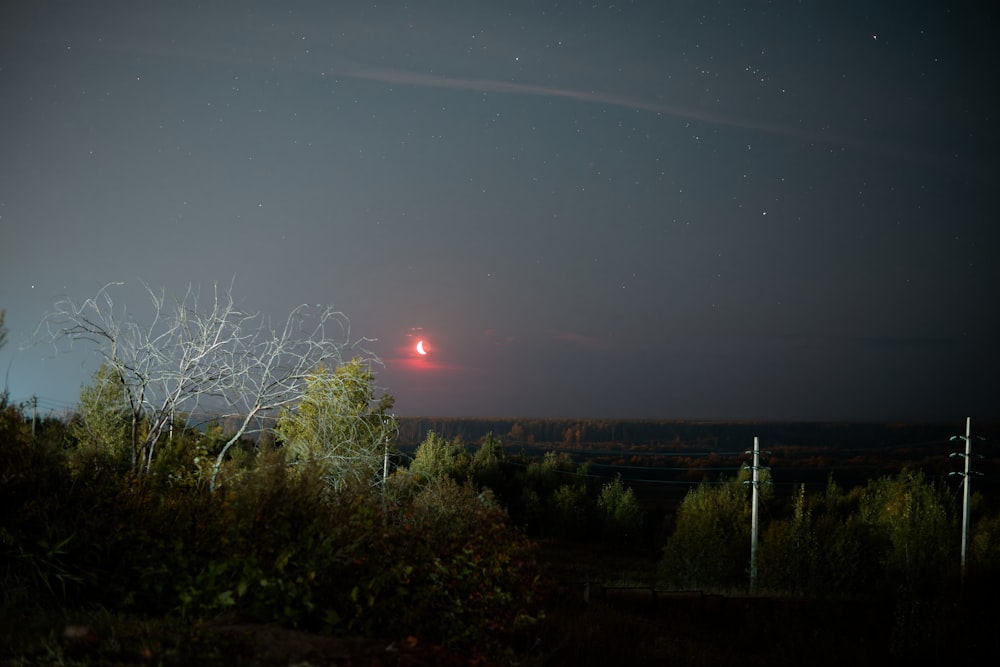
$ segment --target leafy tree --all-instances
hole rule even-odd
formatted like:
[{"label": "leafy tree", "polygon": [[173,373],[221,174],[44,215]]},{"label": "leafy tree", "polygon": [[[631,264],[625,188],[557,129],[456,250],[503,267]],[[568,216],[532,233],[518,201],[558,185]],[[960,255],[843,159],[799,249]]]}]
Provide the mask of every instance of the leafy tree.
[{"label": "leafy tree", "polygon": [[416,449],[413,460],[409,466],[410,471],[425,479],[434,479],[440,477],[449,476],[460,481],[465,479],[471,464],[471,460],[462,441],[457,437],[450,441],[434,431],[429,431],[423,442]]},{"label": "leafy tree", "polygon": [[861,518],[883,541],[884,584],[888,585],[895,602],[895,623],[891,642],[896,652],[914,655],[929,648],[928,642],[938,621],[938,605],[931,602],[942,593],[957,569],[955,520],[950,511],[949,490],[943,485],[936,485],[927,480],[922,472],[905,468],[894,478],[885,477],[870,482],[862,496],[859,510]]},{"label": "leafy tree", "polygon": [[481,445],[474,456],[472,462],[472,468],[474,472],[484,472],[498,469],[500,464],[506,461],[507,457],[501,441],[493,435],[492,431],[485,436]]},{"label": "leafy tree", "polygon": [[507,457],[501,441],[490,432],[485,437],[472,459],[470,473],[476,484],[490,488],[499,493],[504,485],[504,478],[501,467],[506,462]]},{"label": "leafy tree", "polygon": [[374,376],[361,360],[355,359],[331,371],[322,366],[306,378],[304,392],[295,408],[281,410],[275,429],[276,438],[284,449],[287,463],[293,468],[310,465],[319,465],[328,482],[337,489],[349,483],[371,481],[380,476],[396,431],[396,419],[389,413],[395,400],[388,392],[375,400]]},{"label": "leafy tree", "polygon": [[750,505],[748,497],[749,489],[737,478],[715,484],[704,482],[687,493],[678,510],[675,528],[664,549],[664,554],[660,564],[660,577],[666,584],[681,588],[704,587],[727,588],[743,587],[748,580],[750,533]]},{"label": "leafy tree", "polygon": [[120,374],[105,363],[94,374],[92,383],[82,388],[76,412],[70,424],[70,434],[77,442],[76,464],[81,464],[87,461],[103,461],[117,468],[122,464],[128,465],[131,425],[131,413]]},{"label": "leafy tree", "polygon": [[565,537],[582,537],[589,522],[591,504],[588,498],[586,485],[577,483],[570,483],[558,486],[549,498],[547,505],[548,511],[549,524],[556,534]]},{"label": "leafy tree", "polygon": [[528,486],[542,497],[550,495],[560,484],[567,474],[573,475],[578,469],[569,455],[563,452],[550,451],[546,453],[541,461],[533,461],[528,464],[526,473]]},{"label": "leafy tree", "polygon": [[520,489],[508,489],[506,495],[511,507],[511,513],[521,525],[529,527],[533,533],[540,534],[550,533],[566,536],[582,536],[593,510],[589,480],[589,464],[576,465],[566,452],[549,451],[545,454],[541,461],[529,461],[523,474],[518,476],[522,485]]},{"label": "leafy tree", "polygon": [[603,486],[597,500],[597,512],[600,519],[604,536],[613,539],[626,540],[638,536],[642,528],[643,522],[643,515],[633,490],[622,483],[620,475],[616,475],[615,479]]},{"label": "leafy tree", "polygon": [[793,513],[791,519],[773,521],[764,534],[758,555],[760,564],[759,571],[760,581],[763,587],[796,592],[811,592],[812,580],[820,554],[818,548],[812,509],[807,503],[804,484],[795,493],[793,500]]},{"label": "leafy tree", "polygon": [[950,497],[946,487],[932,484],[919,470],[905,469],[894,478],[884,477],[870,482],[862,497],[859,510],[862,520],[878,530],[889,541],[884,562],[888,577],[898,584],[917,589],[941,581],[942,573],[949,571],[958,560],[952,556],[954,552],[954,522],[950,512]]},{"label": "leafy tree", "polygon": [[[975,521],[972,526],[969,548],[971,570],[975,573],[986,573],[995,576],[1000,575],[1000,521],[1000,514],[995,514],[991,516],[983,516]],[[978,492],[973,495],[972,507],[979,505],[982,496]]]}]

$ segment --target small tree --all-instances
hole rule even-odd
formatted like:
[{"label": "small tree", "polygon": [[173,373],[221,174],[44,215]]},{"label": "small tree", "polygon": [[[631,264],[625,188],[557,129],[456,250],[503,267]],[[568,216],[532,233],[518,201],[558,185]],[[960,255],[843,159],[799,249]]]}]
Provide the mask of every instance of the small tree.
[{"label": "small tree", "polygon": [[499,465],[507,460],[507,457],[501,441],[493,435],[492,430],[484,438],[482,443],[473,458],[472,465],[474,471],[488,471],[497,469]]},{"label": "small tree", "polygon": [[584,536],[590,517],[591,502],[587,494],[586,484],[580,483],[568,483],[558,486],[547,500],[548,518],[553,531],[558,535],[564,537],[580,537]]},{"label": "small tree", "polygon": [[602,488],[597,500],[597,509],[601,522],[604,536],[611,539],[626,540],[640,534],[643,523],[643,514],[633,491],[622,483],[620,475],[616,475],[613,481],[606,484]]},{"label": "small tree", "polygon": [[869,483],[860,501],[860,517],[885,541],[884,566],[885,583],[889,584],[895,603],[895,624],[891,641],[894,650],[914,656],[929,648],[937,619],[938,605],[929,602],[942,593],[955,575],[954,540],[956,524],[949,508],[949,493],[946,486],[928,481],[922,472],[905,468],[894,478],[885,477]]},{"label": "small tree", "polygon": [[506,453],[500,440],[495,437],[492,432],[487,433],[471,461],[471,476],[477,485],[490,488],[496,493],[502,493],[504,484],[502,465],[507,459]]},{"label": "small tree", "polygon": [[429,431],[423,442],[416,449],[413,460],[409,467],[410,471],[425,479],[433,479],[445,476],[449,476],[461,482],[467,477],[471,460],[464,445],[458,437],[450,441],[433,431]]},{"label": "small tree", "polygon": [[949,511],[951,505],[947,488],[928,481],[920,470],[904,469],[894,478],[885,477],[870,482],[861,499],[860,512],[863,521],[877,529],[889,543],[885,557],[886,575],[898,586],[907,590],[922,591],[941,584],[954,561],[954,518]]},{"label": "small tree", "polygon": [[572,476],[577,472],[577,468],[569,455],[564,452],[548,451],[541,461],[533,461],[528,464],[526,471],[526,484],[540,496],[545,497],[551,494],[568,475]]},{"label": "small tree", "polygon": [[95,458],[103,459],[114,465],[128,462],[131,431],[131,412],[120,374],[104,362],[95,373],[91,384],[82,388],[77,409],[69,427],[70,435],[77,441],[78,458],[88,459]]},{"label": "small tree", "polygon": [[748,487],[738,478],[734,480],[724,480],[717,484],[704,482],[687,493],[678,511],[675,528],[665,547],[660,566],[661,579],[669,585],[686,588],[695,587],[714,587],[733,588],[745,586],[749,566],[750,506],[748,499]]},{"label": "small tree", "polygon": [[276,439],[285,450],[285,459],[293,468],[310,465],[319,465],[325,477],[333,487],[340,488],[352,482],[371,481],[380,477],[397,429],[396,419],[389,413],[395,400],[387,392],[376,401],[373,374],[360,360],[355,359],[330,372],[322,365],[305,380],[305,388],[295,408],[283,408],[275,428]]}]

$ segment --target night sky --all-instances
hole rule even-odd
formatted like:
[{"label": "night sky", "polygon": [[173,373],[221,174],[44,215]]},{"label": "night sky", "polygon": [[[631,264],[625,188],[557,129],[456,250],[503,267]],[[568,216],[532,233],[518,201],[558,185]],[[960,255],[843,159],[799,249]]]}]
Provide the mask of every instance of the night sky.
[{"label": "night sky", "polygon": [[[995,10],[948,2],[549,2],[459,0],[434,2],[15,2],[0,8],[0,296],[10,332],[0,360],[13,401],[36,397],[46,411],[71,407],[99,362],[91,350],[54,356],[31,335],[58,297],[86,299],[111,280],[127,282],[120,295],[142,306],[141,280],[178,297],[188,285],[230,284],[241,306],[282,318],[298,303],[329,303],[349,316],[353,335],[376,338],[378,384],[396,396],[398,415],[717,419],[951,420],[1000,418],[999,228],[996,214],[998,65]],[[413,347],[422,338],[430,354],[418,359]]]}]

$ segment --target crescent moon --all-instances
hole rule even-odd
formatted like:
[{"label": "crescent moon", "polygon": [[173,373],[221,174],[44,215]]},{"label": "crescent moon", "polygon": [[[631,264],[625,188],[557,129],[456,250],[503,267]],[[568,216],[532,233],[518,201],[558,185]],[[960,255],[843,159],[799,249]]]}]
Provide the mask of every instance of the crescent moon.
[{"label": "crescent moon", "polygon": [[425,349],[424,348],[424,344],[423,340],[419,340],[416,346],[416,351],[421,355],[426,355],[427,353]]}]

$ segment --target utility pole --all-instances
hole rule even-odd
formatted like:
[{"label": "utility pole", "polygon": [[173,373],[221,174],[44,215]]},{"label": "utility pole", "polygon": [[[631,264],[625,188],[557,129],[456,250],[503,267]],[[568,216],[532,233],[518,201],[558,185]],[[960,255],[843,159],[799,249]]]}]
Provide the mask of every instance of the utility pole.
[{"label": "utility pole", "polygon": [[34,438],[36,433],[37,411],[37,396],[33,394],[32,399],[32,403],[33,409],[31,430],[32,438]]},{"label": "utility pole", "polygon": [[749,590],[752,594],[756,589],[757,572],[757,553],[759,526],[759,513],[758,509],[759,501],[759,472],[761,468],[759,464],[760,451],[759,446],[759,438],[755,436],[752,451],[748,450],[745,454],[752,454],[752,465],[743,467],[752,471],[752,480],[748,483],[752,484],[751,531],[750,578]]},{"label": "utility pole", "polygon": [[383,472],[383,484],[387,483],[389,464],[389,440],[386,436],[384,459]]},{"label": "utility pole", "polygon": [[[387,483],[388,474],[389,468],[389,449],[390,439],[388,433],[384,433],[385,441],[384,457],[383,470],[383,488]],[[388,426],[388,419],[383,421],[384,426]],[[387,430],[383,427],[383,431]]]},{"label": "utility pole", "polygon": [[964,457],[964,472],[951,472],[950,474],[963,477],[963,513],[961,555],[961,578],[964,583],[967,566],[967,551],[969,524],[969,511],[971,475],[979,473],[973,473],[971,469],[971,462],[973,455],[972,450],[971,417],[967,417],[965,436],[952,436],[950,440],[965,440],[965,452],[953,452],[950,457]]}]

